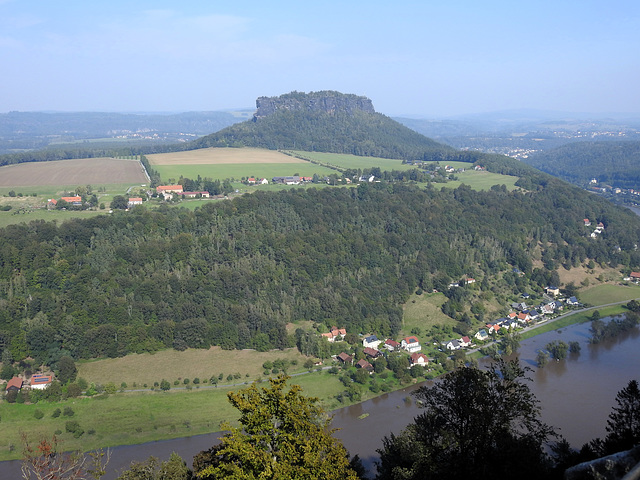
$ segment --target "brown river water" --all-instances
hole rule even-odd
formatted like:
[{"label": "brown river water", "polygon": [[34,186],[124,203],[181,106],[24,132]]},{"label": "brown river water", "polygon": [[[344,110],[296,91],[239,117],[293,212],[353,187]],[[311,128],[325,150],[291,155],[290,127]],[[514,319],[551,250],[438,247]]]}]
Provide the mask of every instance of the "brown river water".
[{"label": "brown river water", "polygon": [[[633,379],[640,379],[640,332],[638,328],[598,345],[588,345],[590,323],[586,323],[539,335],[523,342],[517,355],[523,365],[534,369],[528,374],[532,380],[530,387],[540,402],[542,420],[556,428],[576,449],[596,437],[604,437],[607,417],[615,403],[615,395]],[[340,438],[352,455],[358,454],[371,474],[375,473],[376,450],[382,446],[382,438],[392,432],[398,433],[421,411],[411,400],[410,392],[420,385],[415,385],[334,412],[333,427],[340,429],[335,435]],[[115,447],[105,480],[113,480],[135,460],[144,460],[152,455],[165,461],[174,450],[190,463],[194,455],[217,443],[218,433],[128,446]],[[535,361],[537,350],[556,338],[567,342],[578,341],[582,348],[579,354],[573,354],[563,361],[550,363],[543,369],[537,369]],[[19,461],[0,462],[0,479],[21,479]]]}]

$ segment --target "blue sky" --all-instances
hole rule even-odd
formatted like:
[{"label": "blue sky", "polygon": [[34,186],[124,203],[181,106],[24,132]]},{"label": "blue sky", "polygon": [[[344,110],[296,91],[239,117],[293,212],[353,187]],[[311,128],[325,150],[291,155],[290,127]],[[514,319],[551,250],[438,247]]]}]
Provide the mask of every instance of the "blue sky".
[{"label": "blue sky", "polygon": [[377,111],[390,115],[410,114],[435,117],[523,108],[591,113],[640,113],[640,4],[637,0],[579,1],[566,0],[480,1],[459,0],[385,1],[245,1],[208,0],[102,1],[0,0],[0,111],[185,111],[254,108],[257,96],[272,96],[294,91],[336,90],[370,97]]}]

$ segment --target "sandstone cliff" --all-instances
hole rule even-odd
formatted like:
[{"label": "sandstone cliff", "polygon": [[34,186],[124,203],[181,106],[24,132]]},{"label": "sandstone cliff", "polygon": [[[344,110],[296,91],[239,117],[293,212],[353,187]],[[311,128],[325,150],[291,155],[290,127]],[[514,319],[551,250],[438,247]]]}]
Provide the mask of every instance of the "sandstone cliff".
[{"label": "sandstone cliff", "polygon": [[344,94],[334,91],[306,92],[293,92],[276,97],[259,97],[256,101],[257,110],[254,116],[254,121],[268,116],[282,110],[297,111],[324,112],[330,114],[334,114],[340,112],[351,114],[356,111],[361,111],[369,113],[376,113],[371,100],[363,96],[359,96],[351,94]]}]

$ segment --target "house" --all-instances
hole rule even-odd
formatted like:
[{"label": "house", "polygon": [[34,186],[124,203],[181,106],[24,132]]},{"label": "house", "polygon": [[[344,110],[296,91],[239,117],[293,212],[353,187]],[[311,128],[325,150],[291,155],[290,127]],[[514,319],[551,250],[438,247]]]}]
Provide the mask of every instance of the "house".
[{"label": "house", "polygon": [[345,364],[349,364],[349,365],[353,363],[353,359],[351,356],[344,352],[343,352],[340,354],[335,357],[340,361]]},{"label": "house", "polygon": [[480,329],[474,336],[475,338],[481,341],[483,341],[487,340],[489,336],[488,335],[487,331],[483,329]]},{"label": "house", "polygon": [[364,348],[363,352],[365,355],[374,359],[380,356],[381,354],[379,350],[373,348],[367,347],[365,348]]},{"label": "house", "polygon": [[130,208],[136,205],[141,205],[143,200],[142,199],[141,197],[130,197],[128,200],[128,207]]},{"label": "house", "polygon": [[467,336],[462,336],[458,341],[461,347],[467,347],[471,345],[471,339]]},{"label": "house", "polygon": [[497,332],[501,328],[499,324],[497,323],[492,323],[494,324],[488,323],[486,325],[487,330],[488,328],[488,333]]},{"label": "house", "polygon": [[530,315],[528,313],[520,312],[517,317],[517,321],[520,323],[525,323],[530,321],[531,319]]},{"label": "house", "polygon": [[470,284],[476,283],[476,280],[473,278],[466,278],[465,282],[467,285]]},{"label": "house", "polygon": [[209,198],[211,194],[207,191],[194,191],[192,192],[182,192],[182,195],[186,198]]},{"label": "house", "polygon": [[269,183],[267,179],[265,178],[263,178],[258,180],[258,183],[264,185]]},{"label": "house", "polygon": [[387,339],[384,343],[384,347],[391,352],[397,350],[401,348],[401,344],[391,339]]},{"label": "house", "polygon": [[457,350],[461,348],[461,346],[458,341],[459,340],[451,340],[445,344],[445,347],[449,350]]},{"label": "house", "polygon": [[73,205],[74,206],[81,206],[82,204],[82,200],[81,196],[73,196],[71,197],[61,197],[61,200],[63,200],[69,204]]},{"label": "house", "polygon": [[542,314],[545,315],[554,313],[555,309],[555,304],[549,303],[548,304],[542,305],[540,308]]},{"label": "house", "polygon": [[13,377],[12,379],[8,381],[6,388],[7,393],[8,392],[12,390],[19,391],[20,391],[23,385],[23,380],[19,377]]},{"label": "house", "polygon": [[553,295],[554,297],[558,295],[559,295],[560,291],[559,292],[559,287],[555,286],[548,286],[545,288],[545,292],[549,295]]},{"label": "house", "polygon": [[338,329],[338,328],[334,326],[329,333],[321,333],[322,337],[326,337],[328,341],[332,343],[336,341],[340,341],[344,339],[344,336],[346,336],[346,329]]},{"label": "house", "polygon": [[532,309],[528,311],[529,317],[530,315],[531,320],[534,320],[540,316],[540,314],[537,310],[533,309]]},{"label": "house", "polygon": [[57,206],[57,200],[53,199],[50,199],[48,200],[47,209],[55,209]]},{"label": "house", "polygon": [[579,305],[579,302],[575,296],[573,296],[566,300],[566,303],[569,305]]},{"label": "house", "polygon": [[30,383],[31,389],[42,390],[46,388],[51,384],[52,380],[52,376],[50,376],[39,374],[34,374],[31,378]]},{"label": "house", "polygon": [[402,338],[401,344],[402,348],[409,352],[409,353],[413,353],[421,350],[421,347],[417,338],[418,337],[412,336],[410,336],[403,339]]},{"label": "house", "polygon": [[630,277],[632,281],[640,281],[640,272],[631,272]]},{"label": "house", "polygon": [[410,357],[410,361],[411,365],[416,365],[427,366],[429,361],[427,356],[425,354],[419,353],[413,353]]},{"label": "house", "polygon": [[363,359],[364,360],[359,360],[356,364],[356,368],[361,368],[366,370],[370,373],[374,372],[374,367],[367,361]]},{"label": "house", "polygon": [[597,229],[604,230],[605,228],[604,224],[601,222],[599,222],[597,226]]},{"label": "house", "polygon": [[382,341],[378,339],[376,335],[372,335],[365,337],[363,340],[363,347],[367,347],[377,349],[379,345]]},{"label": "house", "polygon": [[584,221],[584,226],[590,226],[591,224],[590,220],[587,218],[586,218],[582,221]]},{"label": "house", "polygon": [[247,179],[247,183],[251,184],[255,184],[256,183],[256,179],[253,177],[251,177]]},{"label": "house", "polygon": [[159,194],[172,193],[181,194],[183,193],[183,189],[182,185],[164,185],[156,187],[156,193]]}]

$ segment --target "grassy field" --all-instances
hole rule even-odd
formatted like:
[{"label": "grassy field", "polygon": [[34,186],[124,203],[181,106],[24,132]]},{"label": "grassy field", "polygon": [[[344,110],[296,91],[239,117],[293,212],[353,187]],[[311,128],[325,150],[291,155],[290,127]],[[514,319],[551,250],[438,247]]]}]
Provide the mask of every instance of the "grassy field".
[{"label": "grassy field", "polygon": [[159,165],[152,167],[158,171],[163,181],[169,182],[169,179],[178,179],[182,176],[188,178],[194,179],[199,176],[222,180],[234,178],[238,180],[249,177],[266,178],[270,181],[275,176],[291,176],[295,174],[312,177],[315,173],[323,177],[337,172],[328,168],[308,162],[296,163],[255,163],[196,165]]},{"label": "grassy field", "polygon": [[143,172],[142,166],[138,160],[107,158],[90,158],[86,159],[63,160],[48,162],[30,162],[0,167],[0,187],[12,189],[26,188],[36,186],[53,186],[60,190],[73,189],[79,185],[94,185],[112,183],[147,183],[147,179]]},{"label": "grassy field", "polygon": [[225,351],[218,347],[207,349],[188,349],[182,352],[174,350],[166,350],[152,354],[132,354],[125,357],[84,362],[78,364],[79,376],[90,382],[104,384],[110,381],[119,386],[125,381],[131,389],[135,381],[138,386],[146,384],[150,386],[164,378],[173,383],[176,379],[193,378],[197,377],[203,380],[222,373],[225,379],[220,383],[235,383],[239,381],[226,382],[226,377],[230,374],[240,373],[243,380],[249,377],[253,379],[260,377],[263,372],[262,364],[266,361],[272,361],[277,358],[298,361],[297,367],[290,368],[290,372],[302,371],[305,358],[295,349],[272,352],[258,352],[254,350],[235,350]]},{"label": "grassy field", "polygon": [[[475,190],[489,190],[492,185],[506,185],[507,190],[511,191],[517,188],[515,185],[519,177],[505,175],[482,171],[468,170],[464,172],[455,174],[458,180],[450,181],[442,185],[448,188],[456,188],[462,184],[468,185]],[[454,163],[461,163],[459,162],[451,162]]]},{"label": "grassy field", "polygon": [[435,325],[450,325],[454,326],[457,322],[453,319],[442,313],[441,308],[442,304],[447,300],[443,293],[426,294],[425,293],[421,295],[412,295],[408,302],[404,306],[403,323],[400,337],[408,336],[414,328],[418,328],[424,332]]},{"label": "grassy field", "polygon": [[404,165],[401,160],[380,158],[376,157],[365,157],[346,154],[340,154],[316,152],[294,151],[292,153],[304,158],[314,161],[336,166],[342,168],[363,169],[375,167],[379,167],[383,170],[408,170],[416,167],[408,165]]},{"label": "grassy field", "polygon": [[233,165],[248,164],[304,164],[309,163],[304,160],[287,155],[278,151],[272,150],[253,148],[208,148],[181,152],[179,152],[147,155],[149,162],[152,166],[181,165],[225,165],[229,164]]},{"label": "grassy field", "polygon": [[[190,390],[150,391],[131,393],[119,393],[106,396],[32,405],[1,403],[0,410],[3,432],[0,436],[0,461],[21,457],[21,432],[26,432],[33,442],[44,436],[50,436],[57,430],[62,432],[59,437],[65,450],[80,450],[85,451],[112,446],[135,444],[165,439],[189,436],[220,431],[221,422],[237,423],[238,413],[227,401],[227,392],[245,389],[246,385],[227,386],[194,388]],[[292,378],[288,383],[301,385],[304,395],[319,398],[321,406],[328,411],[343,406],[334,397],[345,388],[336,377],[326,372],[315,372]],[[64,430],[68,420],[76,420],[85,433],[78,439]],[[61,415],[57,418],[51,417],[56,408],[63,410],[68,406],[75,412],[72,417]],[[40,420],[34,416],[36,410],[40,410],[45,415]],[[362,400],[370,398],[374,395],[365,389]]]},{"label": "grassy field", "polygon": [[640,286],[636,285],[603,284],[581,290],[579,295],[581,302],[591,305],[599,305],[640,298]]}]

